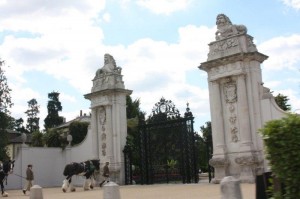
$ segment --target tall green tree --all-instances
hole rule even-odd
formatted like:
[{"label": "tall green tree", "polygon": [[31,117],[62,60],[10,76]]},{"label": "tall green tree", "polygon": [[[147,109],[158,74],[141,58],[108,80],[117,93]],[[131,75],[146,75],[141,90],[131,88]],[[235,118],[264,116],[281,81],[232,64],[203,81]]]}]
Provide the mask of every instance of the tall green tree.
[{"label": "tall green tree", "polygon": [[59,116],[59,112],[62,111],[62,106],[60,101],[59,100],[59,94],[61,93],[55,92],[54,91],[50,93],[49,92],[48,97],[49,99],[47,107],[48,111],[48,115],[46,117],[44,121],[45,125],[44,125],[46,130],[57,126],[63,123],[63,117]]},{"label": "tall green tree", "polygon": [[276,97],[275,95],[275,100],[277,104],[282,110],[286,111],[290,111],[291,110],[291,106],[292,105],[288,104],[289,99],[288,96],[286,96],[282,94],[279,93]]},{"label": "tall green tree", "polygon": [[141,110],[140,107],[140,100],[138,99],[132,100],[131,96],[127,96],[126,99],[126,103],[127,123],[127,134],[128,132],[127,141],[127,146],[129,146],[132,152],[132,156],[133,162],[134,165],[138,165],[139,159],[139,151],[138,146],[139,148],[139,143],[138,126],[140,122],[145,120],[145,115],[146,113]]},{"label": "tall green tree", "polygon": [[26,127],[29,133],[32,133],[36,131],[39,131],[39,117],[37,117],[40,111],[39,112],[39,107],[40,107],[37,102],[34,98],[28,101],[28,109],[25,113],[27,114],[27,123]]},{"label": "tall green tree", "polygon": [[4,72],[5,72],[3,69],[4,65],[4,61],[0,60],[0,139],[0,160],[3,160],[8,158],[8,156],[6,147],[8,143],[8,134],[6,130],[8,128],[10,120],[10,113],[9,108],[11,108],[13,104],[11,100],[11,96],[10,94],[11,90],[8,85],[7,79]]}]

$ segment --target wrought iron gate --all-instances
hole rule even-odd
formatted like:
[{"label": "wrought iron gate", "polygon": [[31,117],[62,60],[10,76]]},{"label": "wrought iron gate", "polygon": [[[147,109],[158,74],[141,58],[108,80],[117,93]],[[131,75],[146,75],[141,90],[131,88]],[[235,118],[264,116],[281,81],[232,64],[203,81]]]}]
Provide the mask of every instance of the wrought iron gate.
[{"label": "wrought iron gate", "polygon": [[139,126],[140,152],[140,160],[139,171],[135,173],[132,168],[131,159],[131,149],[127,145],[124,150],[125,160],[125,174],[126,184],[131,184],[135,181],[141,184],[167,183],[171,182],[180,183],[194,183],[198,182],[198,170],[196,167],[195,140],[193,126],[193,116],[188,106],[184,117],[181,117],[179,112],[171,101],[163,98],[155,105],[152,111],[152,114],[144,124]]}]

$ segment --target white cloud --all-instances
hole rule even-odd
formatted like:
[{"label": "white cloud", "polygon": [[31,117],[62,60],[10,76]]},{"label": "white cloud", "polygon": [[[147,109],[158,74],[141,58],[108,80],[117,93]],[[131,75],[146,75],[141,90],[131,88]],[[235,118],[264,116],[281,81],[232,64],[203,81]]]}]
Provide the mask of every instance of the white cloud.
[{"label": "white cloud", "polygon": [[153,0],[137,0],[137,4],[148,9],[152,12],[156,14],[160,14],[169,15],[174,12],[182,10],[184,10],[188,7],[191,2],[191,0],[159,0],[161,1]]},{"label": "white cloud", "polygon": [[286,36],[276,37],[264,42],[258,46],[258,50],[263,53],[269,56],[269,57],[264,63],[264,69],[267,70],[288,70],[286,69],[293,70],[298,70],[300,59],[300,34],[292,34],[294,35]]},{"label": "white cloud", "polygon": [[111,18],[110,14],[108,13],[104,13],[103,16],[103,20],[106,22],[110,22]]},{"label": "white cloud", "polygon": [[282,0],[284,4],[297,10],[300,10],[300,0]]}]

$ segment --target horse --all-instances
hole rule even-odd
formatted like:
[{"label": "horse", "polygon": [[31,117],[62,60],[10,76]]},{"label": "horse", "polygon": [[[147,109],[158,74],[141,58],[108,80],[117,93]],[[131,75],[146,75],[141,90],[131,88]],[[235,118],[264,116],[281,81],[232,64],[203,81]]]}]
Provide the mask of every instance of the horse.
[{"label": "horse", "polygon": [[88,160],[84,162],[78,162],[80,163],[74,162],[66,165],[63,172],[63,175],[66,176],[65,180],[63,181],[62,190],[64,192],[66,192],[70,186],[71,193],[72,192],[76,191],[76,190],[72,183],[72,176],[74,175],[85,176],[85,182],[83,187],[85,191],[86,190],[93,189],[95,184],[94,174],[97,170],[98,173],[100,170],[100,160],[98,159],[94,159],[92,160]]},{"label": "horse", "polygon": [[0,181],[1,189],[1,193],[3,197],[7,197],[9,195],[7,194],[9,193],[5,192],[4,185],[4,181],[7,180],[7,176],[11,173],[13,172],[14,164],[15,161],[13,160],[7,160],[9,161],[4,161],[2,164],[0,160]]}]

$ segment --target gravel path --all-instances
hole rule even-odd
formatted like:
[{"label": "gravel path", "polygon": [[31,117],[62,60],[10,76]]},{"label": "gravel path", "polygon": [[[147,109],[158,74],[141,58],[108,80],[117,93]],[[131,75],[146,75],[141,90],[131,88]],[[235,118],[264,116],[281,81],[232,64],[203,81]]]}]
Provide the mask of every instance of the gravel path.
[{"label": "gravel path", "polygon": [[[120,186],[119,188],[121,199],[221,199],[220,184],[211,184],[203,182],[196,184],[177,184],[143,185],[134,185]],[[103,188],[97,187],[93,190],[87,191],[83,191],[83,187],[77,187],[76,192],[72,192],[62,193],[60,186],[55,188],[43,188],[43,199],[83,199],[88,198],[99,199],[103,199]],[[255,184],[241,184],[243,199],[255,199]],[[23,199],[30,198],[30,193],[24,195],[21,190],[6,190],[9,194],[8,199]]]}]

